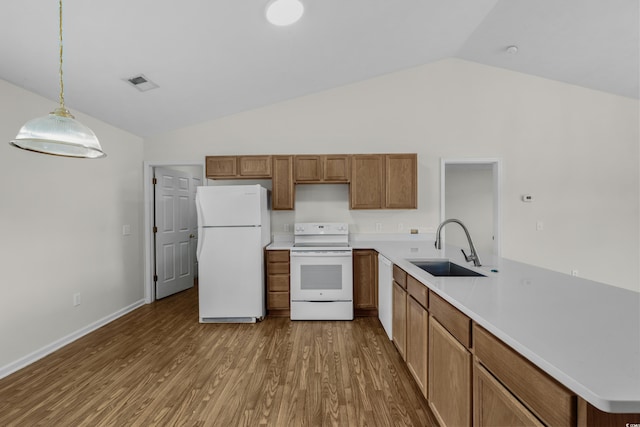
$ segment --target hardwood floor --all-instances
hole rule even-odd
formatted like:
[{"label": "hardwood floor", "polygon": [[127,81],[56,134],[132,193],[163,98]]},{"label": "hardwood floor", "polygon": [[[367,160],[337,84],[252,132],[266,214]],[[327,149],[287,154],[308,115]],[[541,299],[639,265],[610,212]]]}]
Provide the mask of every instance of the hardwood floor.
[{"label": "hardwood floor", "polygon": [[197,289],[193,289],[140,308],[18,372],[0,381],[0,426],[88,426],[171,425],[206,426],[436,426],[437,422],[394,347],[375,318],[358,318],[352,322],[293,322],[286,318],[268,318],[257,324],[198,324]]}]

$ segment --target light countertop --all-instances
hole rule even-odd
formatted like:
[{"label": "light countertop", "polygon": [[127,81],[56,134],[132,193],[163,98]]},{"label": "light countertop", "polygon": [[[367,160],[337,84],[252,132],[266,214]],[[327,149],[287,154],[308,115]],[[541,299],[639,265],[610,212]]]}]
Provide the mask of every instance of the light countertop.
[{"label": "light countertop", "polygon": [[[565,386],[602,411],[616,413],[640,413],[640,293],[588,280],[501,258],[487,259],[480,254],[483,266],[478,268],[464,261],[458,248],[448,247],[440,251],[434,248],[433,240],[423,239],[406,241],[355,239],[350,242],[354,249],[374,249],[404,270]],[[488,277],[434,277],[407,261],[433,258],[447,258]],[[291,242],[281,241],[270,245],[267,249],[290,249]]]}]

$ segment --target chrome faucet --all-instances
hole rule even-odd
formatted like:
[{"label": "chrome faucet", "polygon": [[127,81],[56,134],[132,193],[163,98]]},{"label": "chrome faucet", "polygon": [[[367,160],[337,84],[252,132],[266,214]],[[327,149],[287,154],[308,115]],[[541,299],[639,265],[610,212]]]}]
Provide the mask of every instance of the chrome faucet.
[{"label": "chrome faucet", "polygon": [[447,219],[439,225],[436,235],[435,245],[436,249],[441,249],[441,231],[444,225],[453,222],[459,224],[463,229],[466,235],[470,248],[470,255],[468,255],[462,250],[461,250],[467,262],[472,261],[476,267],[481,266],[481,262],[473,244],[471,237],[466,227],[460,220],[456,219]]}]

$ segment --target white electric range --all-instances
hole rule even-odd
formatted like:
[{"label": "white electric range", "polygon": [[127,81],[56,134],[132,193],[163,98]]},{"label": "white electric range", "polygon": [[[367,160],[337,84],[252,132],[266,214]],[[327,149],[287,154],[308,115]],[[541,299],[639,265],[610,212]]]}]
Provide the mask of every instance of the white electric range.
[{"label": "white electric range", "polygon": [[290,251],[290,292],[291,298],[290,315],[292,320],[353,320],[353,288],[352,265],[352,249],[349,245],[348,223],[296,223],[294,227],[294,245]]}]

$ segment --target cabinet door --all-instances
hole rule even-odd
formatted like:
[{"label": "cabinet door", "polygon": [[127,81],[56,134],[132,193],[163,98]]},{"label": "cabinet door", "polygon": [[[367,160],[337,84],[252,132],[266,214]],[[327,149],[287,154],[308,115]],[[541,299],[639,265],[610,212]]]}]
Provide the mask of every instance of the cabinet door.
[{"label": "cabinet door", "polygon": [[210,179],[235,178],[237,174],[237,156],[206,156],[206,177]]},{"label": "cabinet door", "polygon": [[356,316],[377,316],[377,252],[373,250],[353,250],[353,285],[354,311]]},{"label": "cabinet door", "polygon": [[293,156],[272,156],[273,163],[272,200],[272,210],[293,210],[294,208],[295,189],[293,179]]},{"label": "cabinet door", "polygon": [[415,154],[389,154],[385,155],[385,200],[384,207],[392,209],[417,209],[417,155]]},{"label": "cabinet door", "polygon": [[252,178],[262,178],[267,179],[272,177],[271,169],[272,165],[271,156],[265,155],[267,156],[242,156],[238,157],[239,173],[239,177]]},{"label": "cabinet door", "polygon": [[407,291],[394,281],[393,286],[393,304],[392,331],[393,341],[403,359],[406,360],[406,332],[407,316],[406,318],[407,310]]},{"label": "cabinet door", "polygon": [[503,386],[487,371],[480,364],[475,363],[473,368],[474,374],[473,382],[474,386],[473,399],[474,423],[474,427],[509,426],[513,427],[538,426],[544,425]]},{"label": "cabinet door", "polygon": [[451,335],[435,318],[431,317],[429,321],[429,373],[428,398],[433,411],[442,426],[471,426],[472,415],[471,398],[471,353]]},{"label": "cabinet door", "polygon": [[295,163],[294,168],[295,182],[302,183],[320,182],[322,179],[322,163],[321,156],[317,155],[296,155],[294,158]]},{"label": "cabinet door", "polygon": [[350,180],[350,160],[348,155],[328,155],[324,156],[323,175],[323,180],[326,182],[341,182],[348,183]]},{"label": "cabinet door", "polygon": [[428,325],[428,313],[426,309],[412,297],[410,295],[407,299],[407,328],[406,362],[409,369],[426,399],[427,396],[428,373],[428,336],[429,332]]},{"label": "cabinet door", "polygon": [[350,209],[379,209],[383,207],[384,171],[384,156],[380,155],[353,155],[352,159],[350,193]]}]

